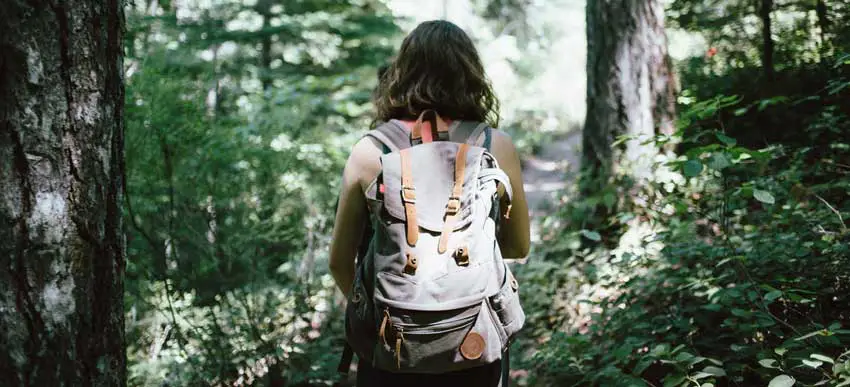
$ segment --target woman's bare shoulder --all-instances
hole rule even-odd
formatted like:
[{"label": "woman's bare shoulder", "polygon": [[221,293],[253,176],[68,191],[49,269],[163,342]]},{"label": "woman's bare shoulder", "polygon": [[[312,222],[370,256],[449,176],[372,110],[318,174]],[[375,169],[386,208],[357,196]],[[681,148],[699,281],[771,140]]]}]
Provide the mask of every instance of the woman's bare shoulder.
[{"label": "woman's bare shoulder", "polygon": [[498,129],[491,129],[491,151],[496,158],[503,167],[504,168],[509,165],[519,167],[519,155],[511,135],[505,131]]},{"label": "woman's bare shoulder", "polygon": [[367,136],[363,136],[353,147],[345,168],[347,174],[351,177],[356,179],[364,190],[377,176],[380,171],[380,157],[382,153],[380,143],[376,140]]}]

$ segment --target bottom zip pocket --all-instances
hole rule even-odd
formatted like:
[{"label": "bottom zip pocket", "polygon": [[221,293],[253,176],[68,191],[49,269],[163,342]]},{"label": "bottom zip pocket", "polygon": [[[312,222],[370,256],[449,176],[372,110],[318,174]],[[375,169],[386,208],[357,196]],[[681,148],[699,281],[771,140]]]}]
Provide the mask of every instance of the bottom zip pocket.
[{"label": "bottom zip pocket", "polygon": [[[408,311],[383,307],[389,317],[383,330],[383,336],[378,339],[381,348],[375,352],[375,365],[383,369],[419,373],[440,373],[469,368],[498,360],[500,345],[500,341],[490,314],[483,309],[484,301],[471,307],[447,311],[425,312]],[[462,346],[466,353],[462,353]]]}]

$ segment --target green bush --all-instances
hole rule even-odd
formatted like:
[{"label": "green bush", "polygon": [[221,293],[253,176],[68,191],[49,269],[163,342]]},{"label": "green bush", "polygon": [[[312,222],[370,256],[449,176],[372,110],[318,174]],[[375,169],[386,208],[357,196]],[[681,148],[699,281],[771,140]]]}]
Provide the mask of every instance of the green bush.
[{"label": "green bush", "polygon": [[[845,87],[835,92],[840,73],[821,94],[776,98],[751,104],[738,97],[718,96],[689,106],[682,114],[678,157],[657,166],[671,178],[650,182],[637,196],[639,200],[607,219],[578,223],[599,206],[609,206],[622,190],[614,180],[609,191],[568,203],[550,222],[567,219],[540,249],[546,254],[544,262],[532,262],[517,274],[525,285],[525,304],[531,309],[529,338],[519,346],[525,355],[519,366],[531,370],[527,385],[742,386],[850,385],[850,236],[847,219],[850,209],[850,169],[845,160],[850,160],[850,118],[840,104],[849,96]],[[747,114],[746,107],[769,114],[768,106],[787,109],[812,97],[828,102],[802,120],[807,124],[799,129],[812,142],[783,144],[754,149],[738,144],[737,140],[723,132],[725,118]]]}]

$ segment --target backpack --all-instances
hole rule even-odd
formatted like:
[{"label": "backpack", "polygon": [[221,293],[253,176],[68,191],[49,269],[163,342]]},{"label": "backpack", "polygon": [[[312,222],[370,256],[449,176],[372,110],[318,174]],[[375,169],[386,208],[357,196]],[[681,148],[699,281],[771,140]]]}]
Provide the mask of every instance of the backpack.
[{"label": "backpack", "polygon": [[[390,120],[366,134],[383,144],[382,170],[366,191],[372,234],[366,251],[357,264],[353,290],[345,310],[345,328],[347,343],[361,361],[383,370],[416,373],[442,373],[470,368],[499,360],[526,320],[519,299],[517,282],[502,258],[496,237],[500,219],[498,185],[502,184],[509,201],[511,194],[510,181],[489,150],[490,129],[486,124],[467,121],[454,121],[448,128],[434,111],[424,111],[409,132],[400,121]],[[430,115],[434,141],[423,141],[421,130],[423,119]],[[484,133],[486,137],[484,147],[473,144]]]}]

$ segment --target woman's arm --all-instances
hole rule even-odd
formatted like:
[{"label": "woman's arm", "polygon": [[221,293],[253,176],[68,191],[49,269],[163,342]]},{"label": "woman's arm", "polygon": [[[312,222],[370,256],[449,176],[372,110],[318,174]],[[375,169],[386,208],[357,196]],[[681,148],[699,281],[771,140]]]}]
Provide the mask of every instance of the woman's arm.
[{"label": "woman's arm", "polygon": [[342,178],[338,205],[330,248],[329,269],[337,285],[347,298],[351,293],[355,271],[355,260],[365,225],[368,220],[368,213],[364,190],[365,182],[374,179],[380,167],[379,161],[380,151],[370,139],[363,139],[355,145],[345,167]]},{"label": "woman's arm", "polygon": [[[524,190],[520,159],[517,151],[510,137],[507,133],[497,130],[492,130],[493,136],[491,150],[502,168],[508,176],[512,187],[512,193],[511,208],[508,219],[502,218],[500,231],[497,237],[502,255],[506,258],[524,258],[528,255],[530,247],[530,224],[527,201]],[[505,211],[507,206],[505,194],[501,208]]]}]

